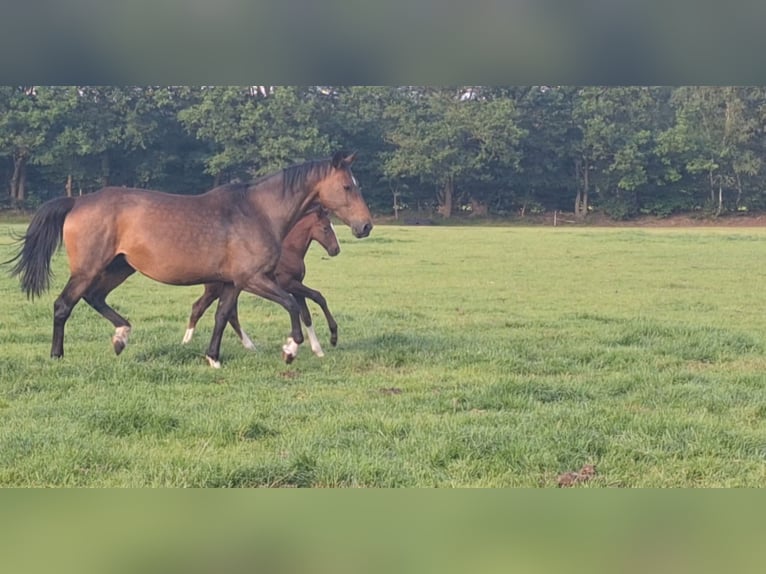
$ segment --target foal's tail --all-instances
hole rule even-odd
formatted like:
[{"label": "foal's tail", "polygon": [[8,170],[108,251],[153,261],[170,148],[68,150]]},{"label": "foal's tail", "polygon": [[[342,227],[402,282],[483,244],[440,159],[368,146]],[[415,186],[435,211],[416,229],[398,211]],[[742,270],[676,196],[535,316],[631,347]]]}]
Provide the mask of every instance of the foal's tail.
[{"label": "foal's tail", "polygon": [[67,197],[62,197],[45,202],[35,214],[26,232],[20,239],[22,245],[17,255],[5,263],[16,262],[10,273],[14,276],[20,276],[21,285],[28,298],[33,298],[40,295],[49,288],[51,276],[51,261],[53,254],[62,242],[64,220],[75,204],[75,198]]}]

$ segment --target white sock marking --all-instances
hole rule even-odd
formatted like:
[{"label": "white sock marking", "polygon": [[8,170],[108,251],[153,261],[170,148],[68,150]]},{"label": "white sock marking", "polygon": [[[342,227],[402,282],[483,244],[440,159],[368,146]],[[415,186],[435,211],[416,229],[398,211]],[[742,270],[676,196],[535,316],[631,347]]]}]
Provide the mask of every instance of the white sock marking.
[{"label": "white sock marking", "polygon": [[122,326],[124,327],[119,327],[115,329],[115,334],[113,337],[113,343],[118,342],[116,341],[122,342],[123,346],[126,348],[131,328],[127,326]]},{"label": "white sock marking", "polygon": [[314,352],[317,357],[323,357],[324,354],[312,324],[312,326],[306,327],[312,351]]},{"label": "white sock marking", "polygon": [[183,338],[182,343],[182,344],[186,344],[190,342],[192,338],[193,334],[195,330],[194,328],[187,328],[187,329]]},{"label": "white sock marking", "polygon": [[219,369],[221,368],[221,364],[218,360],[214,360],[208,356],[206,356],[206,358],[210,366],[215,369]]},{"label": "white sock marking", "polygon": [[255,350],[256,348],[255,344],[253,342],[248,336],[244,330],[241,331],[242,335],[241,342],[245,348],[251,350]]},{"label": "white sock marking", "polygon": [[292,337],[288,337],[287,341],[285,345],[283,345],[283,351],[285,354],[294,358],[297,357],[298,349],[298,345]]}]

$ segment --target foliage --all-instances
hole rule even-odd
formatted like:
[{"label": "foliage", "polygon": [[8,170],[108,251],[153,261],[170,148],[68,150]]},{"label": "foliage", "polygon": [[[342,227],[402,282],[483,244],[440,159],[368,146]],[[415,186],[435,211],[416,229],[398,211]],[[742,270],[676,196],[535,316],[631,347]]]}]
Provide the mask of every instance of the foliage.
[{"label": "foliage", "polygon": [[0,178],[7,184],[7,204],[30,206],[66,192],[87,193],[106,185],[150,187],[180,193],[197,193],[228,181],[249,179],[299,161],[325,156],[338,149],[359,151],[355,171],[370,205],[379,213],[391,213],[394,207],[420,212],[437,210],[442,214],[486,212],[492,215],[528,213],[528,208],[573,211],[583,218],[595,208],[621,220],[643,213],[664,214],[708,208],[715,214],[759,210],[766,206],[766,171],[761,158],[765,155],[766,88],[757,87],[697,86],[665,87],[641,86],[446,86],[2,86],[0,90]]}]

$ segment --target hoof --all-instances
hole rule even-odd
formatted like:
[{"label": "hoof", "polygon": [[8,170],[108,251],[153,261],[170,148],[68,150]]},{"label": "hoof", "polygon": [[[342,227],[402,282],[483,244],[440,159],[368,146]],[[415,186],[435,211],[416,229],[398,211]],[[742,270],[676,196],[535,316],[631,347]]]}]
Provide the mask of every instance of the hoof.
[{"label": "hoof", "polygon": [[282,347],[282,357],[285,362],[289,364],[296,358],[299,346],[292,337],[289,337],[286,344]]},{"label": "hoof", "polygon": [[131,330],[129,326],[116,327],[115,334],[112,338],[112,342],[115,353],[118,355],[124,350],[127,344],[129,335]]},{"label": "hoof", "polygon": [[321,358],[325,356],[324,352],[320,349],[318,351],[314,351],[314,354],[317,356],[315,357]]},{"label": "hoof", "polygon": [[115,337],[114,336],[112,342],[115,353],[115,354],[119,356],[126,346],[125,342],[121,339],[119,339]]},{"label": "hoof", "polygon": [[182,344],[186,344],[190,342],[192,338],[194,331],[194,329],[188,328],[186,331],[182,341]]},{"label": "hoof", "polygon": [[206,356],[206,359],[210,367],[211,367],[215,369],[220,369],[221,365],[220,361],[210,358],[212,357]]},{"label": "hoof", "polygon": [[331,336],[330,340],[331,344],[333,347],[337,346],[338,338],[338,334],[336,333],[332,333]]}]

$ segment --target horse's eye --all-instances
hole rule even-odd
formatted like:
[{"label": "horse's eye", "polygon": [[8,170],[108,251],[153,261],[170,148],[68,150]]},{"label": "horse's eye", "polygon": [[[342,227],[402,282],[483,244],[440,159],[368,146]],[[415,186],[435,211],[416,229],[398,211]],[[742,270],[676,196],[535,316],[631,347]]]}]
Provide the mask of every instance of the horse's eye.
[{"label": "horse's eye", "polygon": [[343,187],[345,191],[349,191],[351,190],[351,186],[347,184],[346,183]]}]

